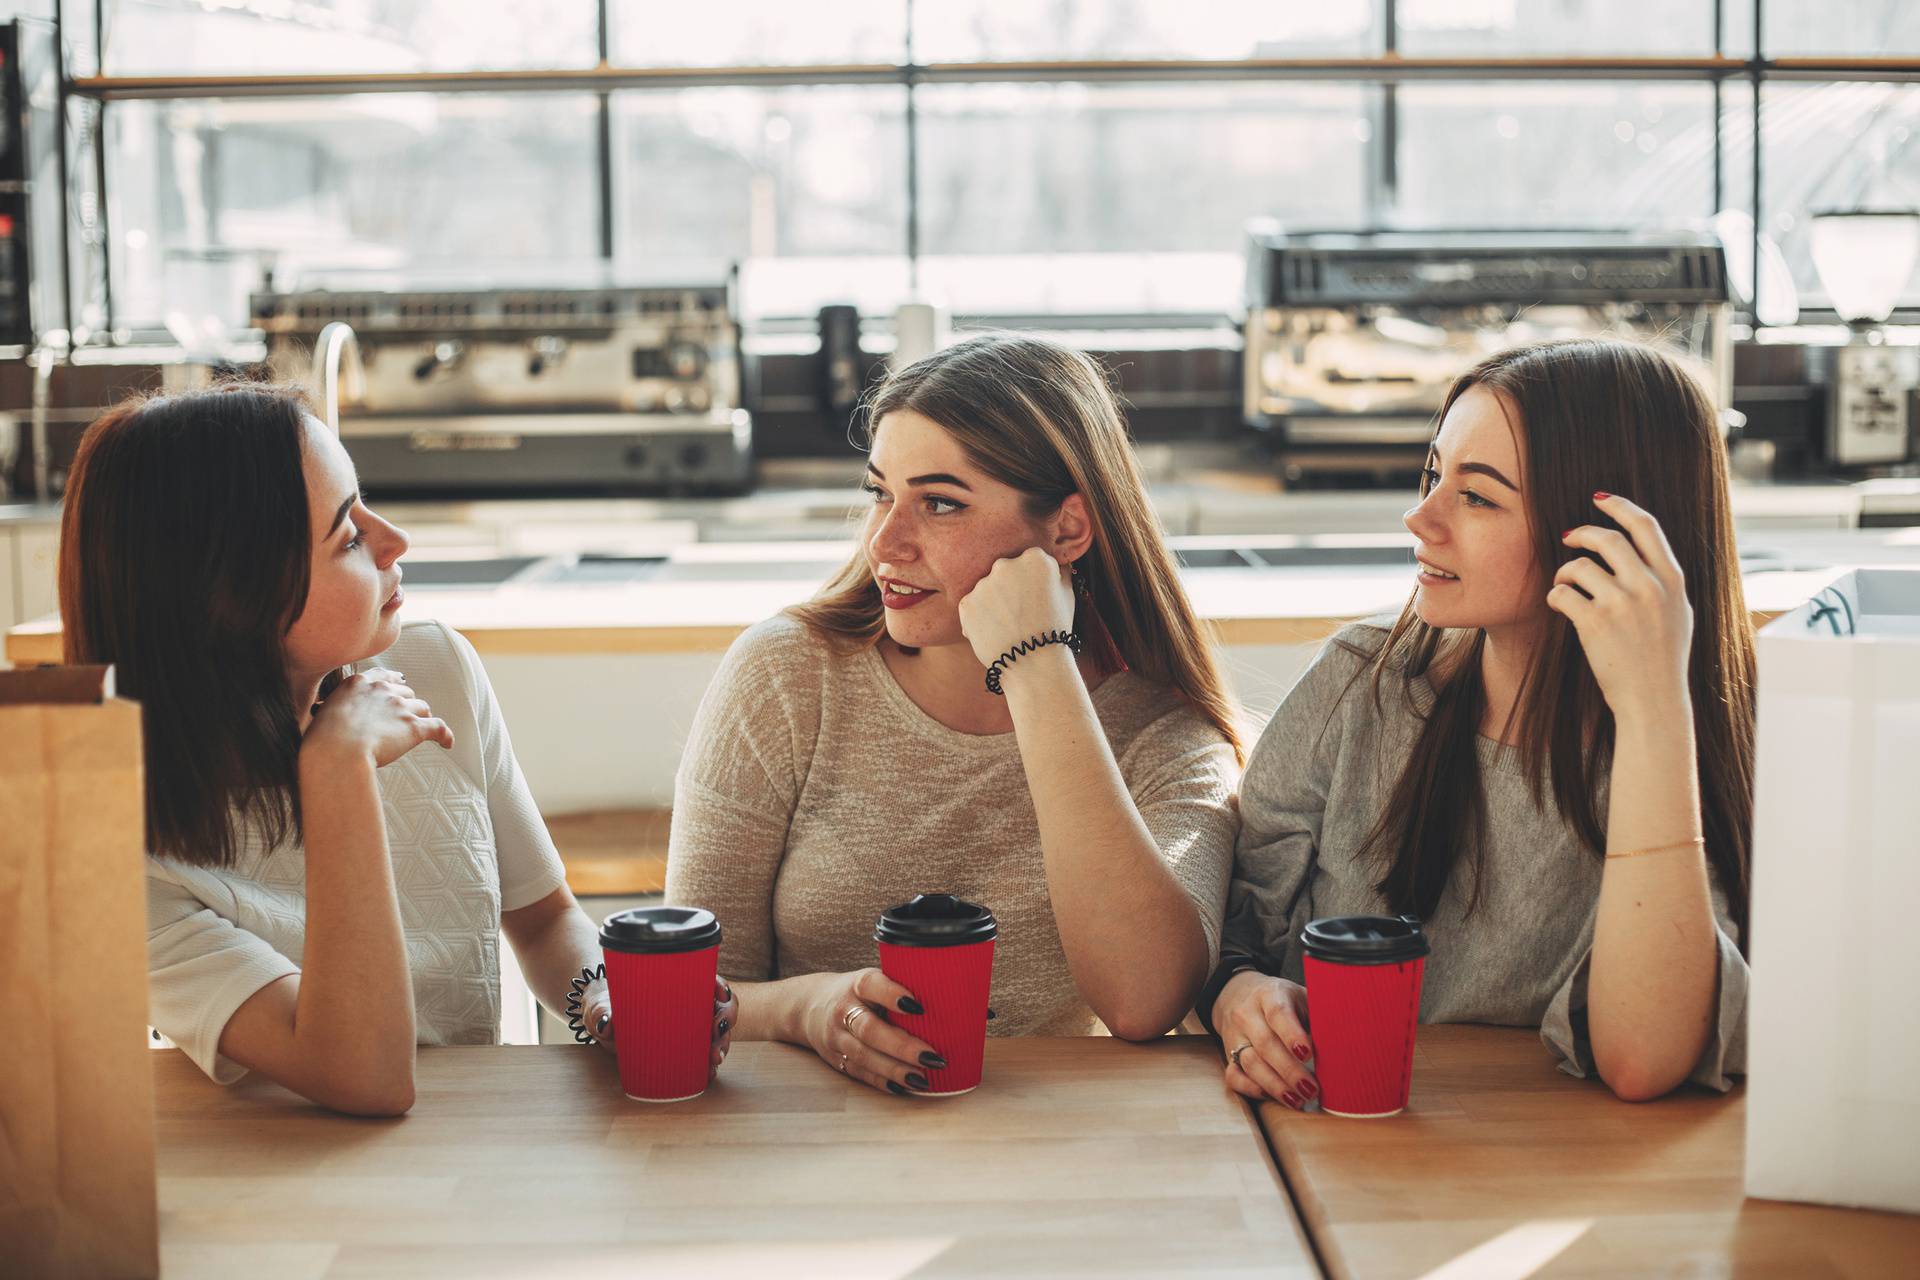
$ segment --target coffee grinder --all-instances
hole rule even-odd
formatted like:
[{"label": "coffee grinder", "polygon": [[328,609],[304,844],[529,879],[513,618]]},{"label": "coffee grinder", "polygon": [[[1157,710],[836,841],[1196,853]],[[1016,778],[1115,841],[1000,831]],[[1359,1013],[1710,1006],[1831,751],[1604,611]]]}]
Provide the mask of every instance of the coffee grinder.
[{"label": "coffee grinder", "polygon": [[1920,347],[1890,345],[1885,322],[1911,275],[1920,249],[1920,212],[1889,210],[1821,213],[1811,219],[1811,252],[1814,264],[1836,312],[1851,328],[1850,342],[1834,350],[1827,405],[1827,461],[1837,467],[1888,466],[1904,462],[1911,456],[1912,397],[1920,385]]}]

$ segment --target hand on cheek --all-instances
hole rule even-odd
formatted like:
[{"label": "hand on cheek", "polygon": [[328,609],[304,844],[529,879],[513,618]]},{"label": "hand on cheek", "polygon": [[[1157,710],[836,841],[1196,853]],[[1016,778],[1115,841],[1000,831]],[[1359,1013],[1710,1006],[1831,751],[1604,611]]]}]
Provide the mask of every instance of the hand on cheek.
[{"label": "hand on cheek", "polygon": [[958,603],[960,626],[978,661],[988,666],[1014,646],[1048,631],[1072,629],[1074,604],[1070,570],[1040,548],[1034,547],[998,561]]}]

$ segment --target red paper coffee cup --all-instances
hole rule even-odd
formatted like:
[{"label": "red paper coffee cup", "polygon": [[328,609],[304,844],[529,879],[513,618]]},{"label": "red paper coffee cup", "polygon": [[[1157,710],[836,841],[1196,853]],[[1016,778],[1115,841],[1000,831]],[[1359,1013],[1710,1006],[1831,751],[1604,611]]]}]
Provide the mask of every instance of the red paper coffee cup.
[{"label": "red paper coffee cup", "polygon": [[1353,916],[1315,920],[1301,934],[1316,1078],[1323,1112],[1355,1118],[1385,1117],[1403,1111],[1409,1101],[1414,1043],[1427,941],[1414,917]]},{"label": "red paper coffee cup", "polygon": [[946,894],[922,894],[881,914],[875,933],[882,972],[908,989],[925,1010],[921,1015],[887,1010],[888,1020],[930,1045],[948,1063],[944,1069],[923,1068],[929,1083],[927,1097],[962,1094],[977,1087],[982,1077],[988,1006],[997,923],[989,909]]},{"label": "red paper coffee cup", "polygon": [[606,917],[600,933],[614,1024],[615,1042],[622,1088],[628,1097],[645,1102],[669,1102],[690,1099],[704,1092],[708,1079],[713,1032],[715,985],[721,929],[712,913],[696,908],[658,907],[627,910]]}]

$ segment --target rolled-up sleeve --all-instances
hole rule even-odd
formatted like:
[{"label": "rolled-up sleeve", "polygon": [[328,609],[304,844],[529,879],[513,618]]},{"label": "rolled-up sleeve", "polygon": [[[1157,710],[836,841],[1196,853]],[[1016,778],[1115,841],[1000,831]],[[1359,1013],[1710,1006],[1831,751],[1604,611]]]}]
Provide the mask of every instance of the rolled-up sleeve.
[{"label": "rolled-up sleeve", "polygon": [[246,1068],[220,1055],[217,1049],[226,1024],[241,1005],[270,983],[300,971],[299,966],[264,940],[219,915],[182,886],[160,875],[149,874],[147,881],[149,980],[149,1021],[155,1029],[179,1046],[209,1077],[221,1084],[232,1084],[246,1075]]}]

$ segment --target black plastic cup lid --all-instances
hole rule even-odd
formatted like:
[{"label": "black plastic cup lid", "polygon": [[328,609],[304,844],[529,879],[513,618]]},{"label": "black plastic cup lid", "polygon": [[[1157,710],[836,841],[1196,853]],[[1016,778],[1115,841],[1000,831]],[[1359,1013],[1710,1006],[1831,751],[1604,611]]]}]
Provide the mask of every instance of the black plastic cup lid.
[{"label": "black plastic cup lid", "polygon": [[604,949],[623,953],[660,954],[699,950],[720,944],[722,932],[716,917],[705,909],[682,907],[650,907],[626,910],[609,915],[602,923],[600,942]]},{"label": "black plastic cup lid", "polygon": [[1301,941],[1307,954],[1324,961],[1361,965],[1379,965],[1400,963],[1428,955],[1431,948],[1416,917],[1348,916],[1312,920],[1302,930]]},{"label": "black plastic cup lid", "polygon": [[922,894],[881,914],[876,929],[875,940],[895,945],[926,947],[960,946],[997,937],[997,922],[990,909],[949,894]]}]

